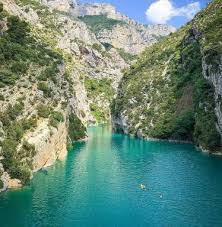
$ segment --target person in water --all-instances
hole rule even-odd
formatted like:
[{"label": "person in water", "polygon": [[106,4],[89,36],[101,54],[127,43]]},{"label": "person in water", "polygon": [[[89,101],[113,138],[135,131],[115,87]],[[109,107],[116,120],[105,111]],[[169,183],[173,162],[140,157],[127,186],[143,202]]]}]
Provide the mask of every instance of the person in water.
[{"label": "person in water", "polygon": [[146,190],[146,186],[142,184],[140,184],[141,191],[142,190]]}]

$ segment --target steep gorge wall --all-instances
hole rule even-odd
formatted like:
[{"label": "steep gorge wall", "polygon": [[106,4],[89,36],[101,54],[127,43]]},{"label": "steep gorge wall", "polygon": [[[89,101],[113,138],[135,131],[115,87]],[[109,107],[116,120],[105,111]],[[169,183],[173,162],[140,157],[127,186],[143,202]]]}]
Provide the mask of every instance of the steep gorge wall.
[{"label": "steep gorge wall", "polygon": [[131,66],[130,70],[126,72],[120,84],[117,98],[115,102],[113,113],[115,127],[127,133],[143,138],[171,139],[176,140],[191,141],[205,150],[213,152],[221,152],[221,58],[222,54],[221,43],[221,22],[222,5],[220,1],[214,0],[189,23],[167,38],[152,47],[148,48],[139,58],[137,63]]},{"label": "steep gorge wall", "polygon": [[[38,23],[32,28],[32,21],[29,25],[21,19],[29,20],[31,14],[35,13],[34,9],[28,11],[24,8],[18,5],[13,1],[4,1],[3,10],[1,4],[0,15],[1,26],[0,43],[2,63],[0,73],[1,77],[0,84],[0,103],[2,107],[0,114],[0,143],[1,165],[0,178],[1,176],[1,188],[5,189],[10,188],[19,187],[27,182],[32,175],[32,173],[52,164],[58,159],[64,158],[67,153],[67,145],[75,139],[85,138],[85,129],[76,114],[75,97],[74,89],[75,83],[72,77],[74,59],[57,50],[51,43],[54,39],[47,40],[35,33],[35,29],[43,29],[41,35],[51,36],[56,31],[47,29],[48,34],[44,33],[44,28],[41,23],[40,17],[37,18]],[[71,135],[69,128],[72,128]],[[15,15],[20,17],[11,16]],[[40,8],[40,6],[34,6]]]}]

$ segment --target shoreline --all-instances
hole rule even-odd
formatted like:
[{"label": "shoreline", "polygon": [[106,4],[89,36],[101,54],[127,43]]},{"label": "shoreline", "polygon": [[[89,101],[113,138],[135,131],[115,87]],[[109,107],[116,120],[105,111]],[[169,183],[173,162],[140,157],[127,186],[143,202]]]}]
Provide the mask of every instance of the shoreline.
[{"label": "shoreline", "polygon": [[[165,139],[161,139],[149,137],[139,137],[135,135],[129,134],[122,132],[124,133],[120,133],[122,134],[128,135],[128,136],[142,140],[154,142],[156,141],[173,143],[182,144],[189,144],[193,145],[196,149],[196,150],[201,152],[207,154],[215,156],[222,156],[222,151],[215,151],[213,152],[205,149],[200,146],[197,146],[194,142],[190,141],[181,140]],[[121,132],[117,132],[119,133]],[[114,131],[115,133],[115,130]]]}]

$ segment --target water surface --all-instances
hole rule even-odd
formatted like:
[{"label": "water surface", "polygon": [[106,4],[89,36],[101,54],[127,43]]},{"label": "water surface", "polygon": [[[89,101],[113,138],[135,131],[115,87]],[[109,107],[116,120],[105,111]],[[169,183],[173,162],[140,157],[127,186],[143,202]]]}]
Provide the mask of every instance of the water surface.
[{"label": "water surface", "polygon": [[[22,226],[71,226],[109,226],[122,226],[126,227],[145,226],[222,226],[222,158],[206,155],[195,150],[192,145],[161,142],[152,142],[135,139],[124,135],[112,133],[108,127],[89,127],[89,134],[90,138],[88,142],[79,142],[74,144],[74,149],[70,151],[65,161],[59,161],[53,166],[36,174],[30,184],[21,190],[7,192],[0,194],[0,226]],[[147,187],[148,191],[142,191],[139,186],[142,182]]]}]

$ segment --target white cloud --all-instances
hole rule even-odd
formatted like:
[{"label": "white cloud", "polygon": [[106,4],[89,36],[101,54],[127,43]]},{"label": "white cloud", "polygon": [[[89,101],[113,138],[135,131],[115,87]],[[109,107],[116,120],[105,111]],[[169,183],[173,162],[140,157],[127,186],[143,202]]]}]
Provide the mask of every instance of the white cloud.
[{"label": "white cloud", "polygon": [[165,24],[172,18],[176,16],[180,16],[185,17],[188,19],[192,19],[197,12],[200,11],[200,3],[198,2],[191,3],[183,7],[178,8],[174,6],[172,1],[170,0],[157,0],[156,2],[152,3],[149,7],[146,12],[147,19],[151,22],[157,24]]}]

